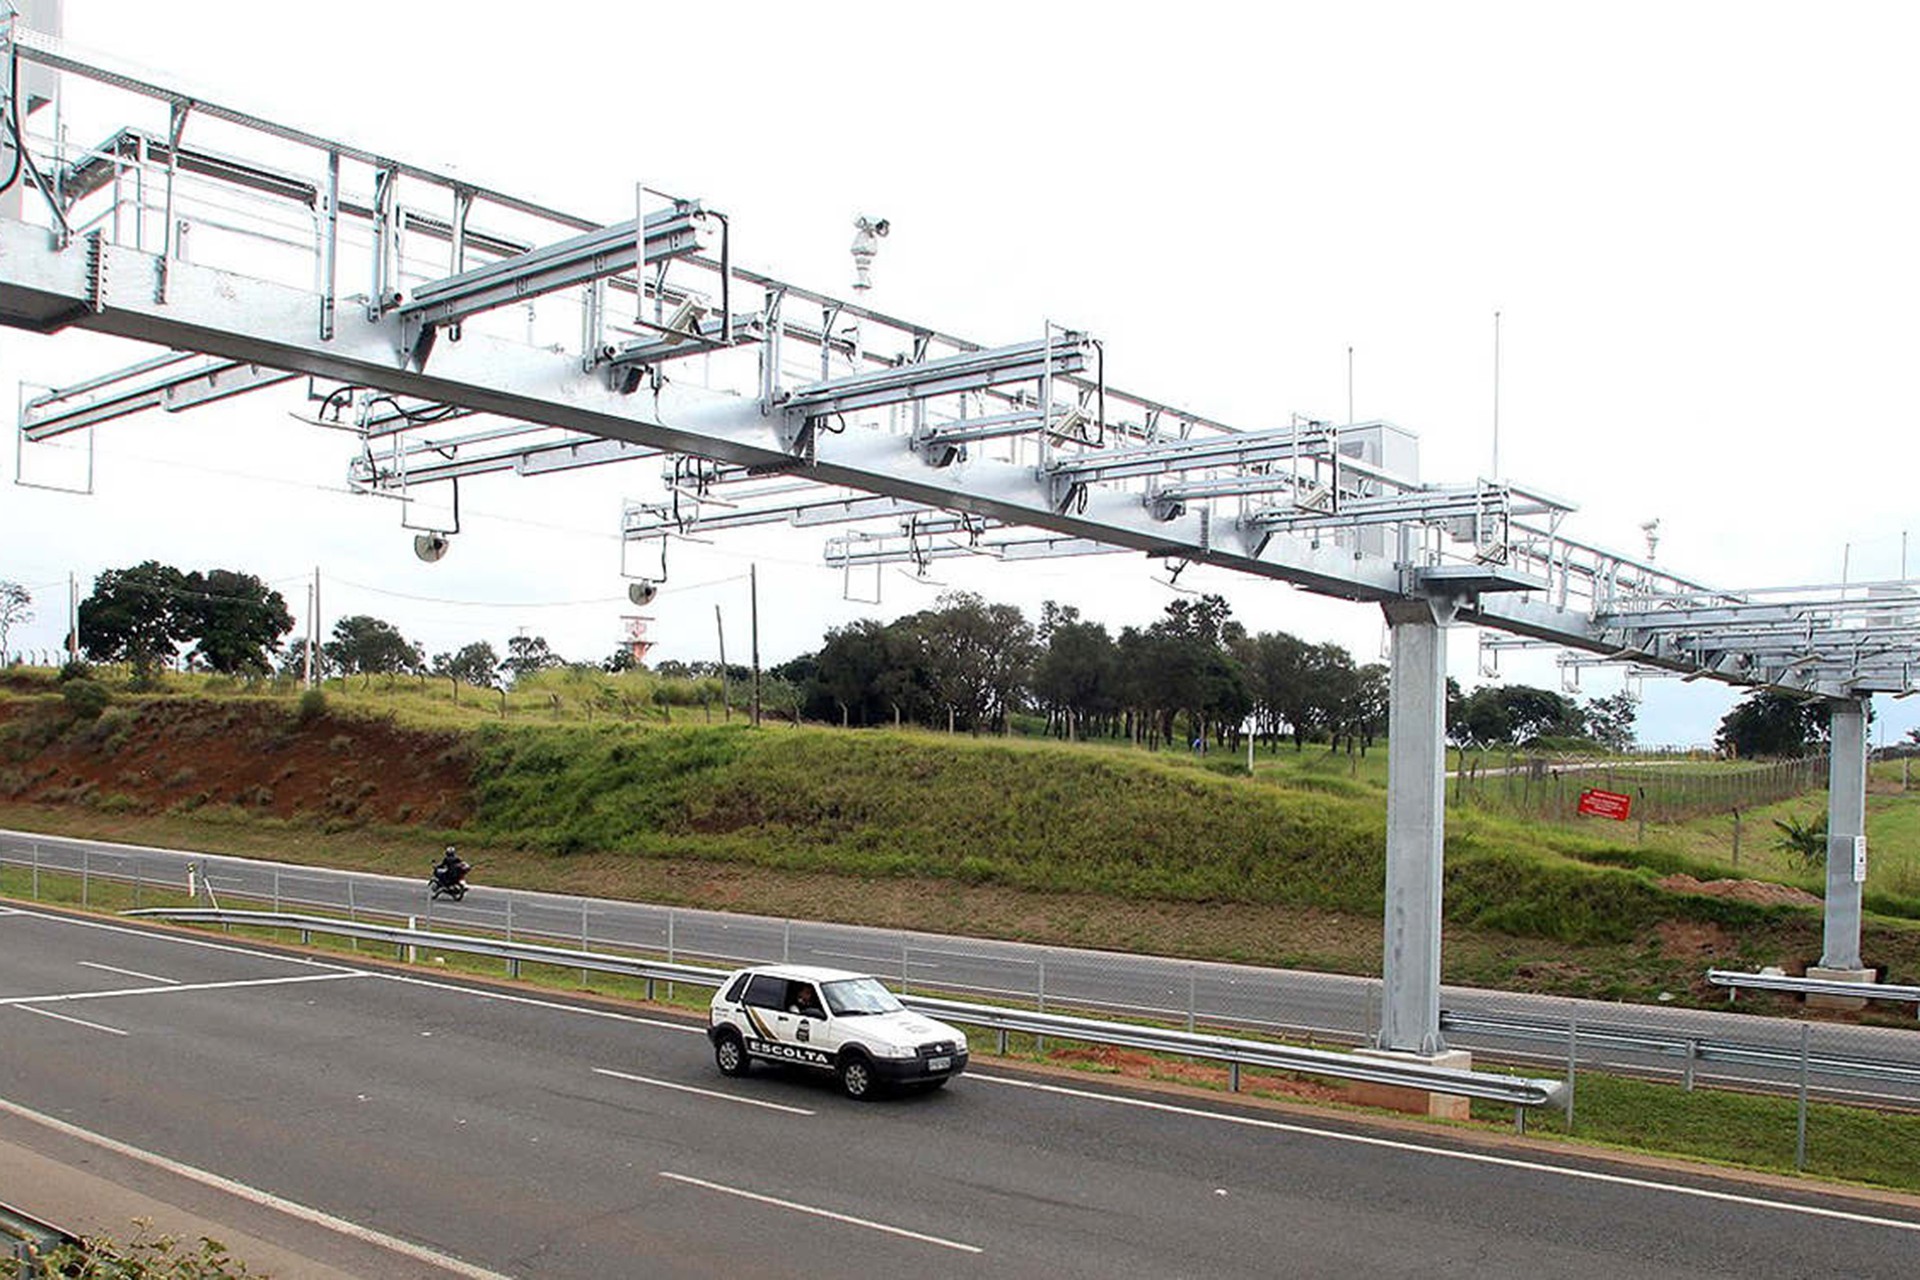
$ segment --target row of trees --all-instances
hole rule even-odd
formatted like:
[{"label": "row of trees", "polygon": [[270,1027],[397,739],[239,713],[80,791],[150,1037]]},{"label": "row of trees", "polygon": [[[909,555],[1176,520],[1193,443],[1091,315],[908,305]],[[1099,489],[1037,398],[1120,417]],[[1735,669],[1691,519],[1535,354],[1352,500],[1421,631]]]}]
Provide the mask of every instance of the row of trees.
[{"label": "row of trees", "polygon": [[[846,724],[912,723],[975,732],[1002,732],[1016,713],[1036,714],[1059,737],[1122,737],[1146,743],[1236,743],[1244,725],[1271,741],[1290,735],[1297,748],[1312,738],[1363,750],[1387,728],[1387,668],[1358,663],[1338,644],[1313,644],[1283,632],[1249,634],[1220,595],[1175,598],[1153,624],[1123,628],[1117,637],[1073,607],[1047,602],[1036,625],[1013,605],[990,604],[972,593],[948,593],[931,608],[887,622],[867,619],[828,632],[821,647],[767,673],[795,690],[801,715]],[[231,675],[302,673],[308,661],[305,639],[281,647],[293,624],[282,596],[253,575],[229,568],[187,572],[151,560],[101,574],[78,608],[80,647],[90,660],[127,662],[141,680],[174,663]],[[511,637],[504,657],[486,640],[431,657],[390,622],[362,614],[341,618],[312,658],[319,675],[432,675],[476,687],[502,687],[533,671],[568,665],[539,635]],[[1447,720],[1449,740],[1464,746],[1583,738],[1617,750],[1631,747],[1637,702],[1626,692],[1579,704],[1560,694],[1523,685],[1491,685],[1467,694],[1448,681]],[[1716,741],[1722,750],[1745,757],[1794,755],[1819,746],[1828,734],[1822,705],[1763,690],[1748,696],[1723,718]],[[0,582],[0,653],[11,626],[31,620],[31,594],[14,582]],[[665,662],[659,675],[746,679],[745,669]],[[622,647],[596,667],[614,672],[633,665]]]}]

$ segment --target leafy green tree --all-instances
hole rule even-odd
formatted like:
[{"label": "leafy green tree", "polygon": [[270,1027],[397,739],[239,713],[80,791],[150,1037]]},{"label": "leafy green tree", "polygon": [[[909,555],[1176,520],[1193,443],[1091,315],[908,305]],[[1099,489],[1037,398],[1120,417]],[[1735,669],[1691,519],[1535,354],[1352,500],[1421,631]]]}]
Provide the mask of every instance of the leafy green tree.
[{"label": "leafy green tree", "polygon": [[406,640],[392,624],[368,615],[353,615],[336,621],[331,638],[322,648],[333,668],[344,675],[402,674],[422,670],[425,665],[424,656],[418,645]]},{"label": "leafy green tree", "polygon": [[953,711],[959,723],[976,731],[1004,721],[1004,717],[1019,705],[1035,652],[1032,627],[1015,605],[986,604],[978,594],[952,591],[938,597],[935,608],[902,621],[919,640],[929,682],[940,705]]},{"label": "leafy green tree", "polygon": [[434,657],[431,669],[432,674],[480,688],[491,687],[502,664],[496,652],[487,641],[475,641],[464,646],[455,653],[442,653]]},{"label": "leafy green tree", "polygon": [[1039,632],[1041,650],[1032,671],[1032,693],[1061,733],[1080,732],[1070,727],[1098,721],[1111,715],[1115,708],[1116,652],[1104,625],[1081,620],[1077,609],[1045,602]]},{"label": "leafy green tree", "polygon": [[1743,758],[1800,756],[1816,749],[1829,737],[1829,717],[1822,703],[1764,689],[1751,693],[1722,718],[1715,743],[1723,752]]},{"label": "leafy green tree", "polygon": [[1631,751],[1635,741],[1634,729],[1639,701],[1632,693],[1623,690],[1613,695],[1590,699],[1584,709],[1584,718],[1588,735],[1603,747],[1616,752]]},{"label": "leafy green tree", "polygon": [[553,653],[544,637],[517,635],[508,640],[508,656],[497,665],[516,682],[522,676],[565,664],[564,659]]},{"label": "leafy green tree", "polygon": [[147,681],[158,668],[172,661],[181,642],[191,636],[180,605],[186,591],[186,577],[177,569],[150,559],[128,569],[104,571],[95,581],[92,593],[78,606],[80,646],[93,661],[125,661],[132,667],[136,680]]},{"label": "leafy green tree", "polygon": [[600,669],[608,674],[616,674],[627,671],[637,669],[640,665],[633,655],[633,651],[630,645],[622,644],[614,649],[608,657],[601,662]]},{"label": "leafy green tree", "polygon": [[[305,676],[308,639],[303,636],[287,644],[276,671],[281,676],[299,678]],[[327,652],[327,646],[323,644],[314,649],[314,674],[316,679],[323,679],[337,672]]]},{"label": "leafy green tree", "polygon": [[0,580],[0,663],[4,663],[8,648],[9,632],[14,625],[30,622],[34,616],[30,608],[32,597],[28,589],[16,582]]},{"label": "leafy green tree", "polygon": [[203,574],[199,570],[185,575],[184,593],[178,600],[178,623],[184,637],[195,641],[191,656],[210,669],[225,674],[267,674],[282,637],[294,626],[283,597],[252,574],[216,568]]}]

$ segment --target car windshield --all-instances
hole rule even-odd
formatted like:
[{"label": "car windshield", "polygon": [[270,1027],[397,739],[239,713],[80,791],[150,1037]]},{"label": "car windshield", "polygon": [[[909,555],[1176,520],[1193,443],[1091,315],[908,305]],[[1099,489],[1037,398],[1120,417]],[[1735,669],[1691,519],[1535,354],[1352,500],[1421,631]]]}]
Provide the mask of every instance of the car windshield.
[{"label": "car windshield", "polygon": [[826,983],[823,989],[828,1008],[836,1015],[849,1016],[892,1013],[903,1008],[899,1000],[876,979],[870,976]]}]

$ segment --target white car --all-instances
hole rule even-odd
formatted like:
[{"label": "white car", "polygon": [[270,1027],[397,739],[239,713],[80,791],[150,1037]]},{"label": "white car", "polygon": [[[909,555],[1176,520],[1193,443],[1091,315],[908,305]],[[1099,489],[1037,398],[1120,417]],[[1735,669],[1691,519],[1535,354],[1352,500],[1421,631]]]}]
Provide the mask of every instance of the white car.
[{"label": "white car", "polygon": [[887,1086],[939,1087],[964,1070],[970,1057],[966,1037],[954,1027],[908,1009],[876,977],[848,971],[811,966],[781,964],[750,967],[728,977],[711,1001],[709,1035],[719,1070],[730,1077],[746,1074],[755,1060],[833,1072],[847,1095],[860,1100]]}]

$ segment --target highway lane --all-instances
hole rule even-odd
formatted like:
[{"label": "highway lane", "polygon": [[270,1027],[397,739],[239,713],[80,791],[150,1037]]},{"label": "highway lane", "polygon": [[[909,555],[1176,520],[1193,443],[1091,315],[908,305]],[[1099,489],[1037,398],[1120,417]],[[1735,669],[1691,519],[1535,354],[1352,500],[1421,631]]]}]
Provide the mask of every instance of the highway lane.
[{"label": "highway lane", "polygon": [[1084,1081],[985,1068],[938,1094],[858,1105],[817,1079],[764,1072],[736,1082],[717,1075],[696,1025],[652,1013],[288,955],[268,948],[16,909],[0,918],[0,1133],[12,1139],[44,1116],[291,1202],[392,1241],[408,1267],[444,1254],[465,1274],[555,1277],[773,1275],[907,1268],[921,1274],[1136,1278],[1354,1274],[1602,1277],[1906,1275],[1920,1239],[1920,1208],[1658,1173],[1522,1149],[1483,1150],[1441,1134],[1415,1136],[1220,1102],[1139,1095]]},{"label": "highway lane", "polygon": [[[424,874],[434,855],[423,853],[420,879],[367,875],[265,861],[0,831],[0,859],[182,888],[191,862],[221,901],[327,910],[472,928],[577,946],[646,949],[677,960],[722,966],[783,957],[871,970],[910,990],[1028,1000],[1046,1007],[1137,1014],[1307,1034],[1333,1042],[1362,1043],[1377,1023],[1380,983],[1375,979],[971,939],[492,888],[479,868],[476,889],[460,904],[427,899]],[[1771,1045],[1792,1056],[1800,1051],[1800,1026],[1790,1020],[1656,1005],[1632,1006],[1448,986],[1442,990],[1443,1006],[1464,1012],[1576,1024],[1589,1035],[1610,1028],[1641,1030],[1676,1039],[1731,1039]],[[1900,1063],[1920,1075],[1920,1031],[1823,1024],[1811,1041],[1814,1054]],[[1912,1105],[1920,1102],[1920,1084],[1813,1073],[1815,1091]],[[1525,1060],[1564,1061],[1565,1047],[1464,1032],[1450,1037],[1458,1046]],[[1588,1045],[1579,1054],[1582,1067],[1617,1065],[1678,1077],[1683,1069],[1672,1058]],[[1715,1063],[1697,1068],[1698,1078],[1797,1089],[1798,1072]]]}]

